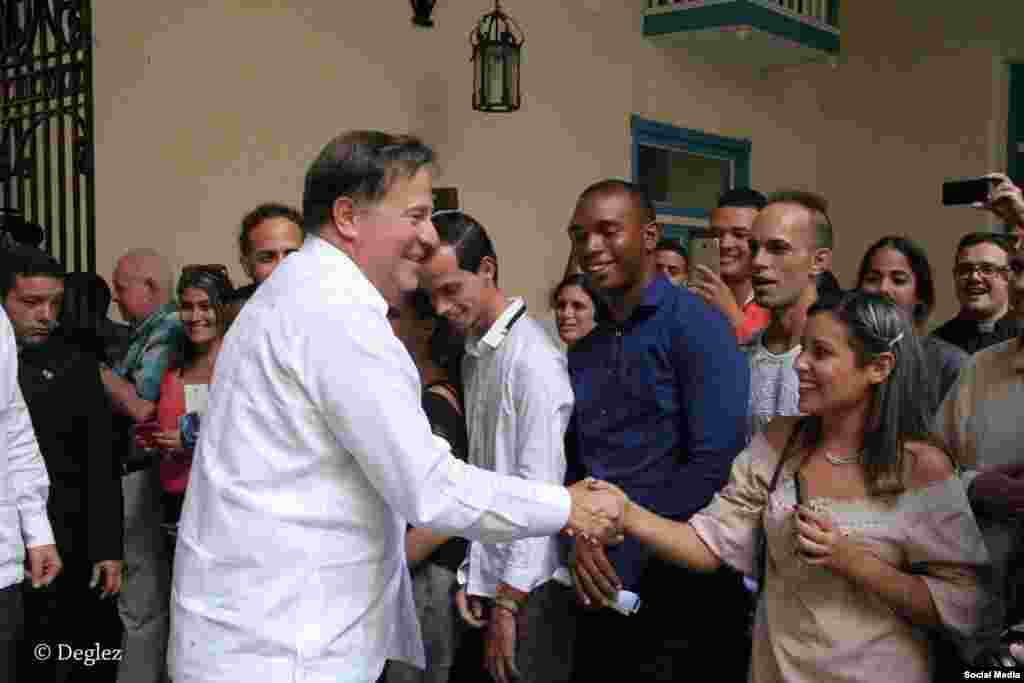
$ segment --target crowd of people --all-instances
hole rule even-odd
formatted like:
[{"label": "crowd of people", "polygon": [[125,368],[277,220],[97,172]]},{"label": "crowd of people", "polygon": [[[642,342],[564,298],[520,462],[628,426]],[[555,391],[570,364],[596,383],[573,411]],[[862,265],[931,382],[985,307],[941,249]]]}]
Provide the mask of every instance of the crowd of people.
[{"label": "crowd of people", "polygon": [[[224,264],[188,265],[175,280],[165,256],[144,248],[122,254],[110,278],[71,272],[38,248],[12,247],[0,263],[0,417],[0,632],[0,673],[8,681],[237,682],[256,676],[269,681],[556,683],[604,678],[671,682],[708,669],[725,681],[960,681],[965,667],[1011,667],[1024,653],[1010,638],[1024,611],[1024,407],[1024,196],[1009,177],[992,173],[986,209],[1007,223],[1007,232],[967,232],[956,246],[952,279],[960,312],[929,334],[941,280],[913,236],[890,234],[869,246],[847,291],[831,272],[838,241],[825,198],[810,191],[729,189],[711,211],[707,233],[719,239],[717,266],[688,263],[687,245],[664,237],[642,186],[610,178],[584,188],[567,219],[570,266],[537,314],[499,285],[498,252],[481,218],[458,210],[433,211],[434,151],[414,137],[358,130],[330,140],[306,172],[302,209],[266,203],[245,214],[237,233],[241,265],[252,283],[235,288]],[[125,323],[107,317],[113,301]]]}]

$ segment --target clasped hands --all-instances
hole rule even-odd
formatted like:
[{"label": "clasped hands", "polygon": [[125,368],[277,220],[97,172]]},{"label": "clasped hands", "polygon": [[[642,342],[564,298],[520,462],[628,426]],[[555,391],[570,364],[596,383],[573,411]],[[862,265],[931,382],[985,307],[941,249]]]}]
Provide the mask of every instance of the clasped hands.
[{"label": "clasped hands", "polygon": [[595,545],[613,545],[622,542],[626,506],[629,500],[622,491],[611,484],[588,477],[568,488],[573,503],[569,519],[563,531],[566,535],[583,539]]}]

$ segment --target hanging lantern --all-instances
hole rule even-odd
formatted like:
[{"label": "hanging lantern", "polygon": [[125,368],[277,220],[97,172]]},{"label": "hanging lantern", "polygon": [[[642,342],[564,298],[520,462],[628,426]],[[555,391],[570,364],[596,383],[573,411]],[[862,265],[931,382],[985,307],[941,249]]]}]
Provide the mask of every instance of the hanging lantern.
[{"label": "hanging lantern", "polygon": [[500,0],[496,0],[494,10],[482,17],[470,35],[474,79],[473,110],[487,112],[510,112],[520,110],[520,70],[521,50],[524,40],[524,35],[518,24],[501,9]]}]

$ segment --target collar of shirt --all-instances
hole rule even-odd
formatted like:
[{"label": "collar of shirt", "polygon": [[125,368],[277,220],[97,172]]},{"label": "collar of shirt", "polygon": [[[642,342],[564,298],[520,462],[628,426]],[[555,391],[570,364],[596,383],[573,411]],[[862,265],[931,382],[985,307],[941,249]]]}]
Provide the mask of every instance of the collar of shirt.
[{"label": "collar of shirt", "polygon": [[301,249],[314,255],[316,259],[326,263],[328,272],[336,271],[359,290],[358,294],[365,295],[367,302],[385,316],[388,310],[388,304],[379,291],[347,253],[316,235],[307,235]]},{"label": "collar of shirt", "polygon": [[630,327],[639,321],[651,315],[662,303],[667,293],[675,291],[676,287],[664,276],[656,275],[644,290],[642,299],[626,320],[621,323],[612,322],[613,327],[624,328]]},{"label": "collar of shirt", "polygon": [[152,336],[164,325],[170,320],[178,321],[177,306],[173,303],[168,303],[162,306],[136,326],[133,327],[128,347],[123,358],[114,369],[116,373],[123,377],[127,376],[132,369],[137,367],[140,363],[147,344]]},{"label": "collar of shirt", "polygon": [[479,339],[471,338],[467,340],[466,351],[474,356],[479,356],[488,349],[497,349],[504,340],[510,330],[526,311],[526,302],[521,298],[513,298],[502,313],[483,336]]}]

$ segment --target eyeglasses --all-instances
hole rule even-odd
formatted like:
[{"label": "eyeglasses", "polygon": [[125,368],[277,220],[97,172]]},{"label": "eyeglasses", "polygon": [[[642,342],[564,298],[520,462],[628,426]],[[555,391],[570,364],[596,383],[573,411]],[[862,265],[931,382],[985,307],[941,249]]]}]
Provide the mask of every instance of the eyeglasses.
[{"label": "eyeglasses", "polygon": [[984,262],[980,263],[966,263],[958,263],[953,270],[954,276],[959,279],[965,279],[976,273],[986,279],[991,279],[999,275],[1005,274],[1011,269],[1007,266],[1001,266],[996,264]]}]

